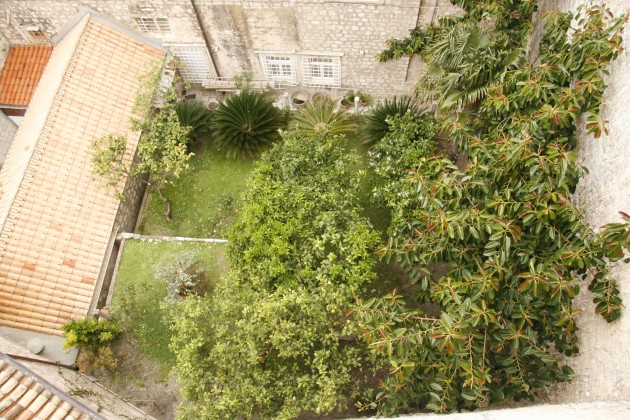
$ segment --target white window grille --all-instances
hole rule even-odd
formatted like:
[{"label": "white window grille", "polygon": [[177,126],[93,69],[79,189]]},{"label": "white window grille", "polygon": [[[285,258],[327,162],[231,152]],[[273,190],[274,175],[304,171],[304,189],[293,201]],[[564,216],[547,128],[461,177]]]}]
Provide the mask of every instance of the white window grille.
[{"label": "white window grille", "polygon": [[151,17],[136,17],[135,20],[139,28],[142,32],[156,34],[170,34],[172,30],[169,22],[167,18]]},{"label": "white window grille", "polygon": [[304,86],[323,87],[341,87],[340,57],[334,57],[305,56],[307,57],[302,57],[302,82]]},{"label": "white window grille", "polygon": [[297,74],[295,61],[292,56],[278,55],[265,54],[260,55],[261,65],[266,79],[272,81],[276,82],[276,84],[295,85],[297,84]]},{"label": "white window grille", "polygon": [[183,79],[192,83],[203,83],[211,78],[217,77],[212,64],[211,58],[205,46],[171,46],[172,53],[177,58],[179,71]]},{"label": "white window grille", "polygon": [[36,26],[25,26],[21,27],[21,31],[26,39],[32,44],[50,44],[50,41],[45,31],[40,28]]}]

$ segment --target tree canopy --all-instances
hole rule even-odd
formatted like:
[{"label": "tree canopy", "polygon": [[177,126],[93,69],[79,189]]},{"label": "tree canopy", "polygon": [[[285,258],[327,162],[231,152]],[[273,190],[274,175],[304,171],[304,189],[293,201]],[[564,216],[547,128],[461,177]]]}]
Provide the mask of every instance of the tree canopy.
[{"label": "tree canopy", "polygon": [[[167,206],[165,217],[170,220],[172,203],[163,194],[162,190],[164,186],[176,179],[189,168],[189,160],[194,154],[187,151],[188,136],[192,128],[181,125],[175,108],[176,98],[172,88],[165,88],[160,85],[160,67],[156,66],[142,78],[133,109],[134,113],[130,121],[132,129],[141,133],[137,148],[137,160],[130,156],[127,135],[112,133],[95,140],[92,144],[92,158],[93,172],[101,181],[104,188],[114,192],[119,198],[123,199],[120,182],[127,176],[148,176],[148,185],[154,188]],[[161,103],[161,108],[157,109],[152,108],[157,97]]]},{"label": "tree canopy", "polygon": [[[434,98],[445,120],[443,130],[456,144],[468,163],[462,169],[444,155],[414,162],[389,195],[407,198],[388,201],[394,212],[390,241],[380,252],[397,260],[421,289],[417,296],[392,295],[360,303],[355,312],[358,328],[376,351],[393,367],[372,405],[388,415],[415,406],[442,412],[510,399],[533,398],[538,389],[571,379],[573,371],[559,356],[578,353],[576,311],[573,300],[586,280],[598,312],[610,323],[620,317],[621,303],[616,281],[609,277],[605,247],[570,198],[584,170],[576,156],[576,125],[585,111],[587,132],[598,138],[606,129],[600,115],[606,68],[621,52],[622,19],[614,18],[604,6],[593,6],[577,15],[555,12],[546,15],[538,63],[528,64],[527,45],[534,2],[453,1],[468,11],[464,17],[444,19],[445,25],[411,33],[441,77],[423,76],[418,86],[418,96]],[[425,315],[417,306],[430,302],[440,308],[440,316]],[[468,58],[481,52],[491,61],[480,67]],[[411,45],[416,41],[392,42],[387,58],[402,44]],[[472,90],[479,92],[465,101],[461,95]],[[617,237],[624,233],[618,226]]]},{"label": "tree canopy", "polygon": [[344,406],[348,395],[357,390],[368,351],[345,330],[349,320],[346,312],[357,293],[374,277],[375,251],[379,237],[360,213],[355,194],[361,175],[354,170],[358,156],[349,155],[343,147],[341,137],[297,131],[283,134],[284,140],[261,158],[250,181],[241,216],[228,234],[230,271],[212,297],[188,298],[173,311],[174,348],[184,396],[190,403],[182,414],[198,418],[273,417],[295,417],[303,411],[326,413]]}]

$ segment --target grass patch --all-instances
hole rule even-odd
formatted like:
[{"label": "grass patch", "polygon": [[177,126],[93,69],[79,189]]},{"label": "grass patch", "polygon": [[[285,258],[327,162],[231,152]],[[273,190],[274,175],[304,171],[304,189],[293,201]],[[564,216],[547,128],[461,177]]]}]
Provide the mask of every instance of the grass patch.
[{"label": "grass patch", "polygon": [[172,221],[167,221],[164,215],[166,207],[153,190],[150,194],[139,231],[143,234],[150,235],[195,237],[225,237],[226,232],[237,216],[242,206],[242,194],[246,188],[246,181],[253,168],[254,161],[249,159],[229,159],[203,142],[191,160],[191,170],[184,175],[173,184],[164,189],[164,194],[173,202]]},{"label": "grass patch", "polygon": [[173,365],[174,355],[169,348],[171,332],[164,320],[164,313],[160,307],[166,294],[167,284],[154,279],[154,267],[158,262],[172,261],[177,254],[184,251],[195,251],[208,283],[206,291],[210,290],[227,267],[227,261],[225,255],[227,244],[184,243],[168,242],[147,242],[127,240],[121,258],[112,303],[113,315],[121,318],[127,334],[136,341],[139,351],[145,355],[159,362],[165,372]]}]

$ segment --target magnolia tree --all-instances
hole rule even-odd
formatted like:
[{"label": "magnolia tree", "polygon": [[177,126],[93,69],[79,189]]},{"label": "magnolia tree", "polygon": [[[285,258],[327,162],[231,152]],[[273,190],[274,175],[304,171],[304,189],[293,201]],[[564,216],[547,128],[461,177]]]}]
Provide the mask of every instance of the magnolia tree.
[{"label": "magnolia tree", "polygon": [[[402,50],[412,54],[419,47],[430,64],[418,85],[419,97],[435,99],[444,121],[444,131],[465,155],[468,164],[460,168],[443,155],[427,159],[408,158],[417,151],[396,149],[397,142],[385,142],[381,147],[392,149],[408,167],[385,197],[393,211],[391,238],[380,253],[397,259],[420,289],[417,296],[401,296],[394,292],[386,298],[360,302],[354,313],[357,329],[376,352],[392,366],[379,394],[364,404],[389,415],[411,407],[425,407],[440,413],[513,399],[533,398],[538,390],[549,385],[571,380],[573,372],[560,356],[578,353],[576,310],[572,301],[586,281],[598,313],[610,323],[620,317],[621,301],[616,281],[608,275],[607,259],[621,259],[628,240],[627,224],[611,225],[600,237],[583,221],[583,215],[570,199],[584,170],[576,157],[576,124],[584,112],[587,132],[599,137],[606,127],[600,115],[606,68],[621,52],[623,20],[614,18],[603,6],[593,6],[577,15],[555,12],[544,16],[545,30],[538,49],[541,53],[536,65],[527,63],[527,48],[536,1],[456,0],[467,11],[464,17],[442,19],[442,25],[413,31],[409,40],[393,41],[381,58],[397,57]],[[417,307],[428,302],[440,308],[439,316],[426,315]],[[376,161],[375,167],[388,167],[383,161]]]}]

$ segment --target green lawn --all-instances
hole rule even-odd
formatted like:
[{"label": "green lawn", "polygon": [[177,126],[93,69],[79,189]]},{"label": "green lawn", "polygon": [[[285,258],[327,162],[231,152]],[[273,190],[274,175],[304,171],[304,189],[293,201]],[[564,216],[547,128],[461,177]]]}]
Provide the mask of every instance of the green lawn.
[{"label": "green lawn", "polygon": [[241,206],[241,196],[246,187],[246,181],[253,168],[254,161],[247,159],[236,160],[227,158],[217,151],[209,147],[195,151],[195,155],[191,160],[191,170],[179,179],[176,183],[165,188],[164,193],[173,203],[173,220],[169,222],[163,215],[166,207],[154,191],[151,191],[140,228],[140,233],[150,235],[224,238],[227,230],[236,217]]},{"label": "green lawn", "polygon": [[228,245],[222,244],[163,242],[145,242],[133,240],[126,240],[121,259],[113,296],[112,311],[114,315],[120,317],[127,333],[136,340],[139,350],[144,354],[159,362],[162,368],[166,371],[172,366],[174,356],[168,346],[170,341],[171,333],[164,319],[164,313],[160,307],[166,294],[166,283],[159,282],[154,277],[154,267],[159,262],[172,260],[178,253],[189,250],[197,254],[200,268],[204,273],[203,279],[207,282],[206,293],[211,290],[221,274],[228,268],[225,253]]}]

